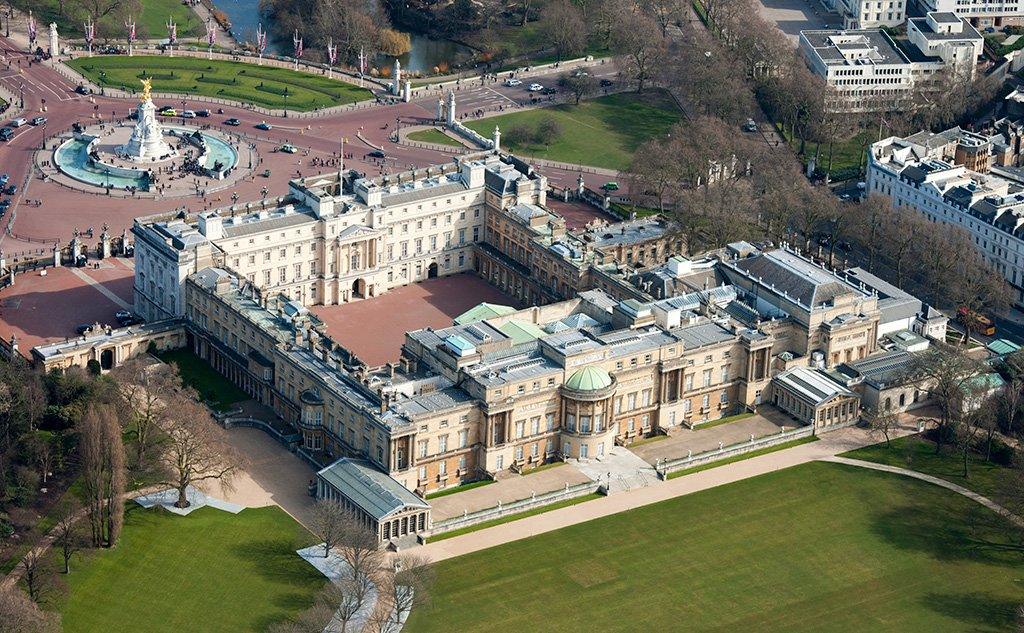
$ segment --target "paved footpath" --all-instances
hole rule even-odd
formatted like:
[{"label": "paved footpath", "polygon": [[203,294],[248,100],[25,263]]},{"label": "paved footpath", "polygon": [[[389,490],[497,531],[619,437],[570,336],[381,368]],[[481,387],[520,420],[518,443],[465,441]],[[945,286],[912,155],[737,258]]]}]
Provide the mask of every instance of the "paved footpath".
[{"label": "paved footpath", "polygon": [[948,489],[964,496],[986,507],[1020,527],[1024,527],[1024,519],[988,498],[968,489],[943,479],[916,471],[888,465],[836,456],[821,459],[823,461],[854,466],[911,477]]},{"label": "paved footpath", "polygon": [[[433,561],[443,560],[651,504],[772,472],[805,463],[830,458],[842,453],[876,443],[879,439],[863,429],[852,427],[822,434],[818,441],[724,465],[645,487],[605,497],[577,505],[552,511],[445,540],[427,544],[416,551]],[[911,434],[911,429],[903,429],[898,435]]]}]

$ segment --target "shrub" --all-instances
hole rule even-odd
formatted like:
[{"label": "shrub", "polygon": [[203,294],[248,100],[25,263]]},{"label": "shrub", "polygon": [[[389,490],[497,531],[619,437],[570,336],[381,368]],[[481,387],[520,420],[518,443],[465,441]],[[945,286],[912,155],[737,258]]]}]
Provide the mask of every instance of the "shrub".
[{"label": "shrub", "polygon": [[535,143],[547,145],[551,144],[561,133],[562,129],[560,124],[552,117],[545,117],[538,125],[534,139]]},{"label": "shrub", "polygon": [[520,123],[512,126],[505,134],[506,141],[512,144],[519,145],[525,145],[531,143],[534,136],[534,132],[529,126]]}]

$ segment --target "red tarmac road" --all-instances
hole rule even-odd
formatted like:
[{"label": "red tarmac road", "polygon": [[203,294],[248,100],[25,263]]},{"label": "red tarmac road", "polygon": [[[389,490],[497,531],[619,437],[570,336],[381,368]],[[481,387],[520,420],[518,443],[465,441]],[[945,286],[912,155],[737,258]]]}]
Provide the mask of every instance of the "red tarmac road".
[{"label": "red tarmac road", "polygon": [[[204,120],[226,133],[261,139],[255,142],[263,162],[253,173],[271,170],[269,179],[256,175],[228,189],[209,193],[206,199],[197,196],[157,199],[119,198],[74,190],[60,184],[35,178],[24,187],[33,156],[45,139],[70,128],[74,122],[96,123],[95,115],[108,122],[112,117],[124,117],[135,104],[128,100],[98,96],[84,97],[73,92],[75,86],[46,65],[30,62],[30,58],[5,38],[0,38],[0,82],[24,98],[24,116],[29,119],[44,110],[49,123],[41,127],[22,126],[13,140],[0,144],[0,173],[8,173],[20,189],[11,204],[17,215],[10,234],[0,235],[0,245],[8,254],[38,249],[41,243],[70,239],[73,228],[97,228],[106,222],[115,234],[131,226],[132,218],[186,207],[193,211],[227,205],[233,192],[237,192],[241,201],[260,199],[262,187],[268,187],[270,197],[285,194],[288,180],[299,174],[308,175],[329,169],[308,167],[312,157],[329,158],[339,149],[341,139],[346,137],[345,151],[354,155],[345,165],[375,176],[382,168],[363,156],[372,149],[357,138],[357,131],[373,145],[384,147],[388,157],[387,172],[452,161],[452,154],[398,145],[389,140],[398,119],[404,125],[429,123],[436,111],[436,95],[400,105],[385,105],[319,118],[266,117],[239,107],[224,107],[224,113]],[[521,88],[507,88],[498,83],[480,84],[479,80],[466,82],[456,91],[459,111],[471,111],[526,97]],[[575,186],[578,171],[543,168],[550,182],[562,186]],[[288,154],[271,151],[286,141],[309,153]],[[607,178],[587,173],[584,178],[591,187],[598,187]],[[272,131],[259,131],[253,126],[263,120],[274,125]],[[239,127],[222,126],[224,120],[233,117],[243,122]],[[610,64],[595,73],[602,76],[615,74]],[[24,199],[42,200],[41,206],[26,206]],[[579,210],[584,215],[573,224],[585,223],[587,211]],[[549,75],[538,80],[549,83],[555,79]],[[590,217],[601,216],[590,211]]]}]

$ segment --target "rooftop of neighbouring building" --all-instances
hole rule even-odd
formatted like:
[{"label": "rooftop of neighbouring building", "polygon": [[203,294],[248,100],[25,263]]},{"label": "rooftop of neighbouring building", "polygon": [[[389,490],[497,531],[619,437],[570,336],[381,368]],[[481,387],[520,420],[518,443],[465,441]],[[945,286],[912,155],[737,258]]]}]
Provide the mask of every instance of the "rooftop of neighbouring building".
[{"label": "rooftop of neighbouring building", "polygon": [[801,36],[821,62],[827,66],[845,65],[850,66],[859,66],[877,64],[909,64],[908,58],[887,33],[878,29],[853,29],[851,30],[813,30],[801,31]]}]

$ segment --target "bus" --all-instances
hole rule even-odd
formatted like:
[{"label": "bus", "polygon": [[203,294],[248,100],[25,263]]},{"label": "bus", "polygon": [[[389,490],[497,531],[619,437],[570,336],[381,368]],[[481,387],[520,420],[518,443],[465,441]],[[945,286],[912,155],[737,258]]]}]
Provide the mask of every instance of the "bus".
[{"label": "bus", "polygon": [[994,336],[996,332],[995,326],[991,319],[962,305],[958,310],[958,320],[969,330],[977,332],[986,336]]}]

